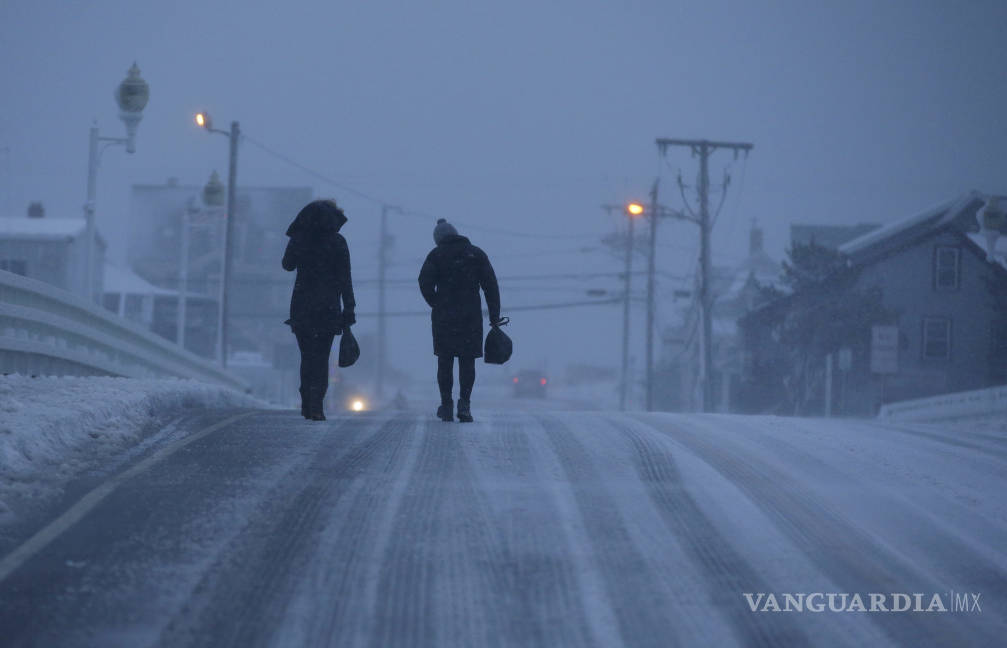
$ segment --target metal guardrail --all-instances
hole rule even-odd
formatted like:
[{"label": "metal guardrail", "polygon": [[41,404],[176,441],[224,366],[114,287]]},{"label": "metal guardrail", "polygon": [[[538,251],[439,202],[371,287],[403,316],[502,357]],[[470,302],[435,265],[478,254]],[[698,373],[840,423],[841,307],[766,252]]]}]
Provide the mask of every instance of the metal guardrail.
[{"label": "metal guardrail", "polygon": [[176,377],[193,379],[246,391],[248,384],[211,362],[183,349],[134,323],[125,320],[78,296],[45,283],[0,270],[0,373],[19,373],[37,375],[107,375],[140,378]]},{"label": "metal guardrail", "polygon": [[878,415],[879,419],[906,421],[935,421],[955,419],[963,419],[998,414],[1007,417],[1007,385],[1003,385],[984,389],[946,394],[925,398],[897,402],[883,405]]}]

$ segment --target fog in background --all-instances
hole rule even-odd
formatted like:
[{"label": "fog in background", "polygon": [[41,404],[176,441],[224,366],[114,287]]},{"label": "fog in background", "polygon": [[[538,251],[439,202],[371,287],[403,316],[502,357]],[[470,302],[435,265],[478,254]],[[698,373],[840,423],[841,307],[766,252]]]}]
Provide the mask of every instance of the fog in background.
[{"label": "fog in background", "polygon": [[[501,280],[503,315],[512,314],[516,352],[509,369],[544,367],[557,374],[571,361],[618,367],[621,312],[618,306],[510,313],[508,307],[585,300],[587,289],[621,290],[618,279],[510,281],[507,276],[619,271],[623,265],[599,241],[624,223],[598,206],[644,197],[657,174],[662,178],[662,203],[681,209],[675,176],[694,184],[698,163],[680,148],[661,161],[653,141],[659,136],[752,142],[756,146],[746,163],[720,151],[712,158],[711,179],[716,187],[726,169],[734,178],[713,235],[714,264],[732,264],[745,256],[752,219],[764,227],[769,254],[782,259],[790,223],[889,222],[971,189],[1005,193],[1007,130],[1004,126],[1007,2],[898,2],[469,2],[265,3],[251,2],[66,2],[2,0],[0,15],[0,212],[21,215],[32,200],[43,201],[50,216],[81,216],[85,192],[88,127],[95,118],[106,136],[123,135],[112,93],[135,59],[152,90],[132,157],[115,148],[105,154],[98,177],[98,226],[116,260],[126,259],[130,185],[178,180],[201,186],[215,168],[226,178],[227,141],[193,126],[193,112],[207,109],[221,128],[238,119],[246,134],[344,186],[424,215],[391,215],[390,230],[395,239],[388,279],[414,279],[429,248],[435,217],[446,217],[488,253]],[[346,208],[355,278],[375,278],[379,206],[244,144],[239,156],[238,185],[312,186],[317,197],[334,197]],[[659,248],[659,326],[673,319],[672,290],[690,286],[669,276],[692,274],[699,244],[694,226],[663,222]],[[428,318],[391,320],[389,357],[408,371],[434,379]],[[417,289],[390,288],[391,311],[426,309]],[[642,372],[643,304],[633,312],[635,367]],[[360,286],[358,312],[375,310],[376,290]]]}]

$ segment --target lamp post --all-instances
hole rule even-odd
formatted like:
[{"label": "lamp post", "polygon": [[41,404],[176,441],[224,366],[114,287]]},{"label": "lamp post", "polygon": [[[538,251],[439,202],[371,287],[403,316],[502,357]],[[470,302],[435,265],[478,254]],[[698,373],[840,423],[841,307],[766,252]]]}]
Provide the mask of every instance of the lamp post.
[{"label": "lamp post", "polygon": [[[193,224],[192,217],[204,211],[196,202],[195,198],[191,198],[182,211],[180,260],[179,271],[179,294],[177,328],[176,338],[179,346],[185,349],[185,332],[187,317],[188,279],[189,257],[189,237],[190,229]],[[202,203],[205,207],[216,208],[224,204],[224,188],[215,170],[201,192]],[[219,356],[220,342],[219,318],[218,326],[217,347]]]},{"label": "lamp post", "polygon": [[99,144],[103,142],[108,146],[117,145],[124,145],[127,153],[135,153],[135,136],[138,125],[142,118],[142,112],[149,100],[149,85],[141,78],[139,69],[134,61],[124,79],[115,90],[114,96],[120,110],[119,115],[126,128],[127,136],[123,138],[101,136],[96,123],[91,126],[89,133],[89,144],[87,190],[87,195],[84,207],[86,226],[86,294],[93,302],[96,298],[94,283],[95,278],[94,269],[96,177],[101,154],[104,149],[99,150]]},{"label": "lamp post", "polygon": [[629,336],[630,314],[630,298],[632,263],[634,240],[634,225],[637,218],[643,215],[645,210],[642,204],[635,202],[631,202],[626,206],[625,211],[627,215],[628,226],[625,256],[624,281],[623,320],[622,351],[622,372],[620,388],[620,410],[625,412],[629,380]]},{"label": "lamp post", "polygon": [[[654,333],[656,310],[656,288],[655,284],[656,266],[656,247],[658,218],[672,218],[700,224],[698,220],[690,217],[680,211],[661,205],[658,201],[658,183],[656,179],[651,190],[651,201],[650,206],[641,212],[649,218],[650,232],[648,243],[647,294],[646,355],[646,384],[645,405],[646,411],[652,411],[654,406]],[[701,264],[701,276],[706,277],[706,266]]]},{"label": "lamp post", "polygon": [[238,121],[232,121],[229,131],[213,128],[210,115],[204,112],[200,112],[195,115],[195,123],[209,132],[225,135],[229,138],[229,162],[225,219],[224,252],[222,271],[220,313],[220,343],[221,366],[226,368],[229,342],[229,301],[233,256],[233,239],[236,215],[236,197],[235,199],[238,144],[240,136],[240,129]]}]

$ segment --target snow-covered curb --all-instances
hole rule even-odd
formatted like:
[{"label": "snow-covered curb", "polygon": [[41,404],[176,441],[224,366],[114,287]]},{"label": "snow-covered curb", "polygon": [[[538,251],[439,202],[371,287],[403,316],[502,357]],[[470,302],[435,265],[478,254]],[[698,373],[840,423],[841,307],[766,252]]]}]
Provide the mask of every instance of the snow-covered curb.
[{"label": "snow-covered curb", "polygon": [[51,487],[74,472],[77,457],[98,448],[111,451],[137,443],[150,433],[154,425],[162,422],[173,414],[195,408],[264,407],[261,401],[229,389],[189,380],[149,380],[103,377],[46,377],[32,378],[16,375],[0,376],[0,519],[8,509],[4,501],[17,493]]}]

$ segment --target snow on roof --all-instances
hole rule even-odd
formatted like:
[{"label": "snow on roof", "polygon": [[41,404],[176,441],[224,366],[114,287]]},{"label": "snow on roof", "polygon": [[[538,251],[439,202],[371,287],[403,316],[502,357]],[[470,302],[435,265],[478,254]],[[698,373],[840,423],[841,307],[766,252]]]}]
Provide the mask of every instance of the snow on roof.
[{"label": "snow on roof", "polygon": [[39,218],[16,217],[12,218],[0,218],[0,237],[8,239],[14,238],[21,239],[46,239],[75,238],[84,232],[86,224],[84,218],[53,218],[47,217]]},{"label": "snow on roof", "polygon": [[[1007,236],[1000,236],[998,239],[994,248],[994,260],[1007,270]],[[971,233],[966,235],[970,240],[985,252],[987,252],[987,242],[983,234],[979,233]]]},{"label": "snow on roof", "polygon": [[968,209],[979,201],[985,203],[985,197],[978,192],[972,191],[954,199],[940,204],[917,214],[893,222],[867,233],[840,246],[839,251],[849,256],[856,256],[908,233],[920,229],[934,229],[945,225],[959,218],[968,218]]},{"label": "snow on roof", "polygon": [[108,293],[147,295],[177,295],[175,291],[157,287],[130,270],[107,262],[105,266],[104,285],[103,292]]}]

